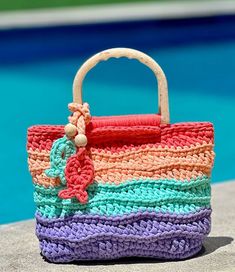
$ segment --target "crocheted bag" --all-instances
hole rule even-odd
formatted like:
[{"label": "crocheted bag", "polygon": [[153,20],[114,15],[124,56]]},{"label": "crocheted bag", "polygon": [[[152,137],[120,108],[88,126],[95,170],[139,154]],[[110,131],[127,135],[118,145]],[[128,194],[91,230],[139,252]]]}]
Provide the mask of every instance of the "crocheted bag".
[{"label": "crocheted bag", "polygon": [[[36,234],[40,242],[40,248],[43,256],[51,262],[68,262],[76,260],[111,259],[133,256],[151,257],[165,259],[182,259],[190,257],[200,251],[204,239],[210,231],[211,222],[210,189],[210,177],[214,159],[213,144],[213,124],[205,122],[169,124],[167,81],[162,70],[155,61],[143,53],[132,49],[117,48],[101,52],[86,61],[76,75],[73,87],[73,103],[69,104],[69,109],[72,113],[66,126],[54,125],[33,126],[28,129],[28,141],[27,145],[29,169],[32,175],[35,189],[34,198],[36,205]],[[86,73],[100,61],[109,59],[111,57],[125,57],[137,59],[153,71],[158,80],[159,100],[159,114],[100,117],[91,117],[88,104],[82,102],[82,83]]]}]

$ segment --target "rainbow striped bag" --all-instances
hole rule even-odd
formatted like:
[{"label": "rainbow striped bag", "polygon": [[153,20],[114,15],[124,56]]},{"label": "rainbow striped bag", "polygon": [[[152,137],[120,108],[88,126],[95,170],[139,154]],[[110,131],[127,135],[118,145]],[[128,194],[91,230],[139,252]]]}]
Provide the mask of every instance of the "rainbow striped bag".
[{"label": "rainbow striped bag", "polygon": [[[125,48],[115,48],[96,54],[84,63],[75,77],[73,89],[73,103],[69,104],[69,109],[72,113],[66,126],[54,125],[33,126],[28,129],[28,141],[27,145],[29,169],[32,175],[35,189],[34,198],[36,205],[36,234],[40,242],[41,253],[48,261],[61,263],[82,260],[103,260],[134,256],[164,259],[183,259],[193,256],[201,250],[203,241],[210,231],[211,224],[210,187],[210,177],[214,159],[213,144],[213,124],[205,122],[169,124],[167,81],[161,68],[153,59],[141,52]],[[151,69],[157,77],[159,96],[159,114],[100,117],[91,117],[88,103],[82,103],[82,82],[87,72],[99,62],[111,57],[125,57],[137,59]]]}]

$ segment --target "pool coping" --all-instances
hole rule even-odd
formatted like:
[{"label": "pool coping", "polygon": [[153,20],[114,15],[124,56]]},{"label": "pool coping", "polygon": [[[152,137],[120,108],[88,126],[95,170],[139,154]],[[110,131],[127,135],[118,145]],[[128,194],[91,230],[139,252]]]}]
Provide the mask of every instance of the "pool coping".
[{"label": "pool coping", "polygon": [[209,0],[205,1],[192,1],[188,2],[184,1],[170,2],[161,2],[157,3],[153,2],[143,3],[132,3],[97,5],[77,7],[71,7],[47,9],[29,10],[2,12],[0,12],[0,30],[16,28],[26,28],[47,26],[68,25],[75,25],[89,24],[131,21],[162,19],[174,19],[187,18],[204,17],[220,15],[231,15],[235,14],[235,1],[231,0]]}]

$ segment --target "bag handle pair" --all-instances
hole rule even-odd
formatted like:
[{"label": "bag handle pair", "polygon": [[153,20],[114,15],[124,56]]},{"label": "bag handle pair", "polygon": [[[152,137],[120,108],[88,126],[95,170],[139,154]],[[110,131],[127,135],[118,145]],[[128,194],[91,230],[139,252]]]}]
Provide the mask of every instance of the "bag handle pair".
[{"label": "bag handle pair", "polygon": [[73,102],[77,103],[82,104],[82,87],[83,81],[87,73],[95,66],[101,61],[107,60],[113,57],[115,58],[126,57],[130,59],[136,59],[151,69],[155,75],[158,83],[158,95],[159,107],[158,109],[161,116],[161,123],[168,124],[170,123],[169,116],[168,91],[167,82],[165,75],[163,71],[157,62],[150,57],[144,53],[137,50],[126,48],[114,48],[106,50],[96,54],[87,60],[80,68],[75,76],[73,86]]}]

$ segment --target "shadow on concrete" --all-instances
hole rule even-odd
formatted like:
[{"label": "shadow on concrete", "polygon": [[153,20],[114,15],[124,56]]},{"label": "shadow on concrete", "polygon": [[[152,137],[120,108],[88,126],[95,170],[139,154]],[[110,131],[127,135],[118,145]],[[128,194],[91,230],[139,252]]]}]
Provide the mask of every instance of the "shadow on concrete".
[{"label": "shadow on concrete", "polygon": [[194,257],[204,256],[212,253],[218,249],[225,246],[230,244],[233,242],[234,238],[226,236],[220,236],[216,237],[210,236],[212,237],[206,237],[205,241],[204,241],[202,250]]},{"label": "shadow on concrete", "polygon": [[[131,264],[152,263],[154,263],[175,262],[175,260],[166,260],[150,258],[142,257],[127,257],[118,259],[114,260],[86,261],[75,261],[65,264],[68,265],[91,266],[102,265],[106,266],[107,265],[116,265]],[[177,260],[177,262],[183,262],[189,260],[187,259],[199,258],[212,253],[218,249],[227,245],[231,244],[234,239],[232,237],[222,236],[215,237],[211,236],[213,237],[207,237],[204,242],[201,251],[192,257],[182,260]],[[42,258],[48,262],[50,262],[44,258],[46,257]]]}]

